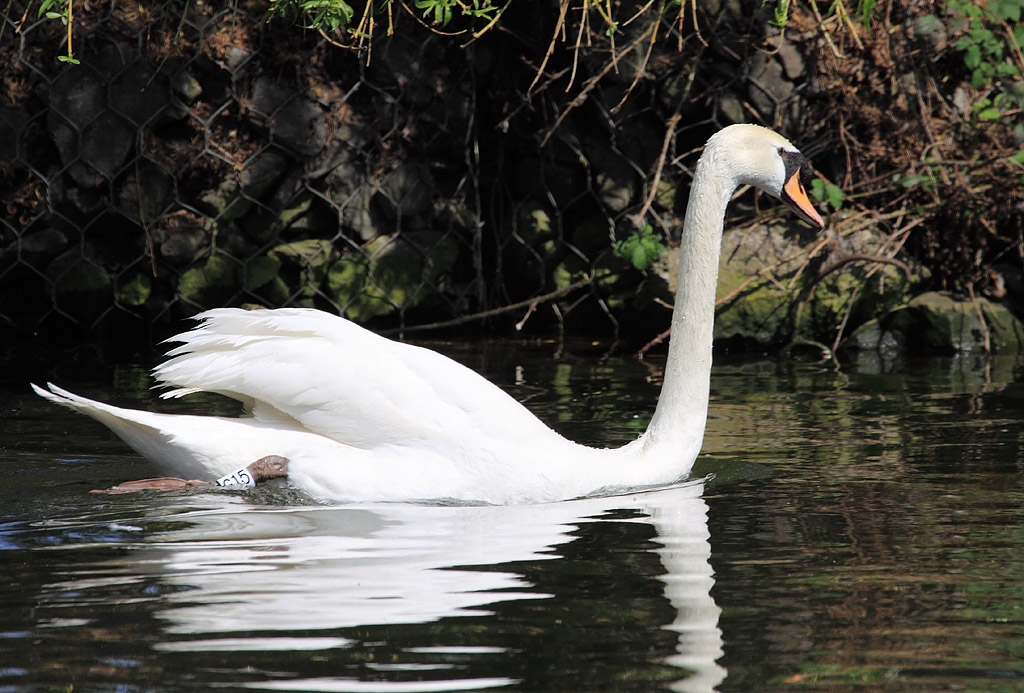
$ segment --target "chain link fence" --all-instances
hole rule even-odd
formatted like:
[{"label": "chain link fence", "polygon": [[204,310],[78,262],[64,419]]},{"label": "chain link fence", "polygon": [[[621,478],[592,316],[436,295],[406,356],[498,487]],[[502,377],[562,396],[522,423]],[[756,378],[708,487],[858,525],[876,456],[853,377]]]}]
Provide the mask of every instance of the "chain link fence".
[{"label": "chain link fence", "polygon": [[[400,329],[498,315],[507,322],[608,332],[652,281],[613,253],[614,243],[646,223],[670,240],[684,206],[693,151],[711,132],[730,121],[756,119],[778,127],[794,126],[806,67],[793,43],[771,56],[744,45],[740,34],[764,29],[758,1],[701,10],[706,33],[724,25],[743,28],[713,50],[681,18],[659,17],[630,26],[616,46],[601,38],[583,55],[570,44],[541,66],[548,37],[528,37],[536,13],[468,47],[410,21],[360,55],[338,48],[314,32],[264,22],[260,3],[108,4],[75,9],[76,66],[57,61],[66,29],[56,21],[36,18],[34,6],[11,2],[0,34],[0,190],[0,324],[26,333],[76,327],[95,333],[151,332],[203,309],[225,305],[317,306],[378,327]],[[669,312],[648,307],[664,325]],[[647,40],[655,26],[665,42]]]}]

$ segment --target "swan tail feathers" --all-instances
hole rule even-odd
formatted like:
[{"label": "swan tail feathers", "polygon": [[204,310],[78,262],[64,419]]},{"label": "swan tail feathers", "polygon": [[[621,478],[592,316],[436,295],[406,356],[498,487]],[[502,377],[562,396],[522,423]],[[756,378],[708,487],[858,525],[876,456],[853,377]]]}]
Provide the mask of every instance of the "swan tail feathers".
[{"label": "swan tail feathers", "polygon": [[163,435],[160,426],[154,421],[146,421],[160,415],[154,413],[120,408],[74,394],[52,383],[47,383],[47,390],[33,383],[31,385],[36,394],[54,403],[71,409],[88,416],[102,423],[124,439],[137,437],[144,430],[151,436]]},{"label": "swan tail feathers", "polygon": [[118,407],[77,395],[51,383],[47,383],[47,390],[33,383],[32,388],[40,396],[49,401],[86,415],[107,427],[140,455],[155,463],[162,473],[189,478],[215,478],[232,466],[233,460],[221,461],[215,453],[224,451],[209,447],[219,444],[215,438],[207,442],[219,422],[213,417],[198,417],[165,414]]},{"label": "swan tail feathers", "polygon": [[52,383],[47,383],[47,390],[33,383],[32,388],[40,396],[54,403],[84,414],[106,426],[138,453],[159,463],[166,458],[171,459],[175,457],[173,448],[170,444],[173,436],[159,425],[159,414],[116,407],[74,394]]},{"label": "swan tail feathers", "polygon": [[117,409],[93,400],[74,394],[48,381],[45,389],[34,383],[30,384],[36,394],[54,403],[97,418],[93,413],[108,409]]}]

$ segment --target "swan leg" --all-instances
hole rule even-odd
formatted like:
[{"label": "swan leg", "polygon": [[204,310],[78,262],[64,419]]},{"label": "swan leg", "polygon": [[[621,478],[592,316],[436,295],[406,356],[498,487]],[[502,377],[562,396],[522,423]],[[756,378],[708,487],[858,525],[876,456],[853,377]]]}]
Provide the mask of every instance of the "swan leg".
[{"label": "swan leg", "polygon": [[[125,482],[106,489],[93,489],[90,493],[109,494],[118,494],[129,493],[147,490],[179,490],[183,489],[216,486],[230,486],[234,484],[213,482],[194,479],[190,480],[174,477],[159,477]],[[288,459],[284,457],[275,455],[271,455],[260,458],[244,468],[250,476],[254,485],[270,480],[287,477],[288,467]]]}]

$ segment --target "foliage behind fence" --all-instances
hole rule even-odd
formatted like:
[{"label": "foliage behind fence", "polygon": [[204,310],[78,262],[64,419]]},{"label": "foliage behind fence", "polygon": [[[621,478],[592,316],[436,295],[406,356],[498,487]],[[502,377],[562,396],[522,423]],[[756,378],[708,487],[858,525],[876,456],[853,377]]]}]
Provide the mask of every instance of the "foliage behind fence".
[{"label": "foliage behind fence", "polygon": [[[1016,150],[1007,135],[1020,78],[998,65],[1014,65],[1019,53],[999,54],[978,30],[999,25],[989,17],[959,17],[951,4],[879,2],[858,18],[810,4],[763,7],[759,1],[695,3],[574,4],[511,3],[496,24],[436,27],[391,2],[370,33],[315,31],[266,20],[267,4],[241,0],[224,5],[202,2],[76,6],[70,30],[24,3],[10,2],[0,37],[0,190],[0,324],[29,332],[76,325],[94,331],[148,330],[211,306],[244,304],[320,306],[378,326],[400,327],[518,308],[502,315],[510,321],[606,330],[637,314],[632,297],[652,284],[636,249],[656,252],[677,230],[696,149],[713,130],[739,120],[763,122],[792,136],[825,172],[819,196],[883,228],[887,255],[909,244],[975,282],[985,264],[1019,246],[1019,192],[999,193],[989,235],[979,245],[969,224],[954,251],[932,221],[948,218],[956,179],[946,162],[973,146],[974,182],[1005,176]],[[1001,72],[972,78],[966,39]],[[914,117],[931,140],[927,146],[897,121]],[[58,59],[68,36],[74,35],[74,64]],[[355,51],[336,46],[367,34]]]}]

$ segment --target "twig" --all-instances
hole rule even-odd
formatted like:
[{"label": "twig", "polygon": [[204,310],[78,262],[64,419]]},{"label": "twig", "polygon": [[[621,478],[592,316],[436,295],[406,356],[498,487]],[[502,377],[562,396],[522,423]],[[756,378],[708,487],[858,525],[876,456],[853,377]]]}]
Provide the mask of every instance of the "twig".
[{"label": "twig", "polygon": [[862,285],[858,284],[854,288],[850,296],[845,313],[840,323],[837,327],[837,333],[835,338],[831,347],[831,352],[835,354],[840,344],[847,324],[850,317],[858,295]]},{"label": "twig", "polygon": [[[607,75],[617,62],[613,60],[608,63],[600,72],[586,81],[580,92],[559,115],[554,124],[545,135],[540,144],[541,149],[545,146],[572,109],[586,102],[589,92],[596,87],[597,83]],[[646,39],[654,27],[652,22],[652,27],[632,41],[623,51],[628,52],[634,48],[642,41]]]},{"label": "twig", "polygon": [[[820,13],[816,4],[812,2],[810,5],[814,14],[818,24],[822,29],[824,40],[831,50],[835,58],[843,59],[843,56],[835,45],[829,32],[825,27],[825,23]],[[841,6],[841,2],[836,4]]]},{"label": "twig", "polygon": [[478,39],[488,31],[497,25],[504,13],[511,4],[512,0],[508,0],[505,5],[495,16],[491,21],[480,30],[472,34],[472,39],[461,46],[465,48]]},{"label": "twig", "polygon": [[515,329],[518,333],[522,330],[530,316],[534,313],[537,307],[537,301],[531,302],[525,315],[520,321],[515,324]]},{"label": "twig", "polygon": [[[699,40],[705,47],[709,47],[709,43],[704,39],[699,28],[697,13],[697,5],[696,0],[692,0],[691,4],[693,24],[694,24],[694,30]],[[680,6],[680,16],[682,16],[683,10]]]},{"label": "twig", "polygon": [[894,266],[901,270],[907,280],[912,281],[911,272],[908,266],[903,262],[892,257],[883,256],[864,253],[851,253],[821,268],[818,273],[817,280],[821,280],[826,276],[843,266],[855,262],[867,262],[889,264]]},{"label": "twig", "polygon": [[505,306],[467,315],[460,316],[450,320],[390,329],[381,331],[382,334],[388,334],[424,331],[451,327],[521,309],[551,301],[593,283],[597,277],[592,274],[586,277],[560,289],[529,299]]},{"label": "twig", "polygon": [[634,217],[634,225],[640,228],[644,219],[652,204],[657,193],[669,146],[681,117],[680,113],[676,113],[668,119],[666,126],[666,131],[660,154],[655,167],[654,174],[649,193],[641,209]]},{"label": "twig", "polygon": [[[657,36],[657,27],[660,23],[665,12],[665,4],[660,9],[657,17],[652,20],[652,25],[654,29],[651,34],[646,53],[641,64],[635,68],[635,73],[634,78],[620,100],[611,110],[614,114],[618,112],[632,93],[638,83],[645,73],[651,57]],[[617,63],[618,59],[618,55],[613,52],[613,63]]]},{"label": "twig", "polygon": [[715,306],[716,308],[729,303],[742,293],[748,286],[759,278],[760,278],[760,272],[751,276],[725,295],[715,301]]},{"label": "twig", "polygon": [[560,11],[553,35],[541,64],[533,80],[527,90],[527,97],[529,98],[534,88],[542,75],[547,64],[554,51],[558,41],[558,34],[564,30],[565,17],[569,7],[569,0],[563,0],[560,4]]},{"label": "twig", "polygon": [[557,80],[561,78],[570,68],[564,68],[550,76],[546,82],[537,89],[532,95],[528,94],[517,107],[513,110],[495,126],[497,130],[504,131],[508,129],[510,121],[522,110],[531,106],[533,102],[530,96],[538,94],[546,89]]},{"label": "twig", "polygon": [[67,28],[67,37],[68,49],[67,53],[69,58],[73,57],[72,37],[73,31],[73,14],[74,0],[69,0],[68,5]]},{"label": "twig", "polygon": [[968,283],[967,286],[968,293],[982,329],[983,335],[983,349],[986,354],[991,354],[991,344],[990,331],[974,292],[973,284]]},{"label": "twig", "polygon": [[856,29],[851,20],[845,6],[841,0],[836,0],[836,12],[846,24],[852,38],[858,49],[858,50],[864,51],[864,46],[860,39]]},{"label": "twig", "polygon": [[640,348],[634,355],[635,358],[642,360],[648,351],[662,342],[671,335],[671,327],[669,327]]},{"label": "twig", "polygon": [[622,27],[628,26],[631,23],[636,19],[644,14],[648,10],[655,0],[648,0],[648,2],[635,12],[633,16],[628,19],[621,24]]},{"label": "twig", "polygon": [[566,86],[566,93],[570,90],[575,80],[577,72],[581,45],[585,29],[588,24],[588,16],[585,4],[581,9],[581,14],[579,28],[574,48],[571,72],[568,84]]}]

